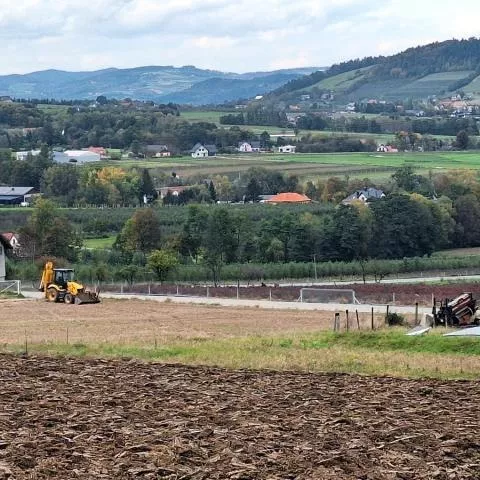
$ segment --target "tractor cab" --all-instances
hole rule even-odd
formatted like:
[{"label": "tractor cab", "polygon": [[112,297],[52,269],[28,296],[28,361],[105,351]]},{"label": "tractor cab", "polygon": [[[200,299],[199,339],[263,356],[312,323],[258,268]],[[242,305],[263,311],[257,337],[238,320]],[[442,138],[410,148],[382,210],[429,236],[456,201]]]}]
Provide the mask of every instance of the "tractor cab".
[{"label": "tractor cab", "polygon": [[52,282],[65,289],[67,288],[68,282],[72,282],[74,279],[74,270],[72,269],[60,268],[52,270],[54,271],[54,273],[53,282]]}]

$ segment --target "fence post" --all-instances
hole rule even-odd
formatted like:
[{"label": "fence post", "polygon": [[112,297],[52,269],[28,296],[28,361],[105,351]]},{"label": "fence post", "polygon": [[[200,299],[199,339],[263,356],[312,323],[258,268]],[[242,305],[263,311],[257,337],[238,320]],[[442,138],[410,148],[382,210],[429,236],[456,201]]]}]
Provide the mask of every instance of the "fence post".
[{"label": "fence post", "polygon": [[334,332],[338,331],[340,323],[340,313],[336,312],[335,314],[334,321]]},{"label": "fence post", "polygon": [[179,287],[177,283],[176,288],[176,295],[179,296]]},{"label": "fence post", "polygon": [[358,330],[360,330],[360,326],[359,315],[358,310],[356,310],[356,317]]},{"label": "fence post", "polygon": [[374,319],[374,307],[372,307],[371,310],[371,330],[375,330]]},{"label": "fence post", "polygon": [[148,288],[148,295],[151,295],[151,284],[149,281]]},{"label": "fence post", "polygon": [[393,292],[393,302],[391,303],[395,304],[396,303],[396,299],[395,292]]},{"label": "fence post", "polygon": [[269,294],[269,300],[272,301],[272,290],[270,287]]},{"label": "fence post", "polygon": [[346,310],[346,331],[349,332],[349,312],[350,311]]},{"label": "fence post", "polygon": [[415,325],[418,325],[418,321],[419,305],[417,301],[415,304]]},{"label": "fence post", "polygon": [[385,324],[388,325],[389,311],[389,306],[387,303],[386,311],[385,320]]},{"label": "fence post", "polygon": [[207,285],[206,289],[207,287],[207,298],[209,298],[209,286]]}]

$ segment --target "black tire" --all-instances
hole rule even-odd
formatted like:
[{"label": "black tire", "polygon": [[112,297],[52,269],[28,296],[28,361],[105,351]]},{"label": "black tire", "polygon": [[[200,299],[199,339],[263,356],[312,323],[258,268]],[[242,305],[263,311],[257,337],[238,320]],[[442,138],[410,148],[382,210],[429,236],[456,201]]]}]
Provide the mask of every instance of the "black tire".
[{"label": "black tire", "polygon": [[75,296],[70,293],[66,293],[64,297],[64,302],[67,304],[74,304],[75,302]]},{"label": "black tire", "polygon": [[58,290],[52,287],[49,287],[47,291],[47,300],[50,302],[58,302],[59,300],[59,294]]}]

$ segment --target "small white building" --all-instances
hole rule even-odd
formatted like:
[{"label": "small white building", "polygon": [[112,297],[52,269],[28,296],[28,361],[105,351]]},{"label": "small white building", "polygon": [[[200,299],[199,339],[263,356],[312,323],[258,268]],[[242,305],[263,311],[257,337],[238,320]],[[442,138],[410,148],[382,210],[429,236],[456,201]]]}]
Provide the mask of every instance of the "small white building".
[{"label": "small white building", "polygon": [[290,145],[283,145],[285,146],[280,146],[278,149],[278,153],[286,154],[289,153],[293,154],[296,153],[296,146]]},{"label": "small white building", "polygon": [[63,152],[53,152],[53,158],[56,163],[65,163],[82,164],[86,163],[97,162],[101,160],[101,155],[97,153],[89,151],[81,150],[68,150]]},{"label": "small white building", "polygon": [[253,142],[240,142],[237,149],[239,152],[246,153],[256,153],[260,152],[260,142],[256,141],[251,141]]},{"label": "small white building", "polygon": [[33,157],[35,157],[39,155],[40,154],[40,150],[31,150],[29,151],[19,151],[15,153],[16,157],[16,160],[20,161],[24,161],[27,160],[28,156],[30,155]]}]

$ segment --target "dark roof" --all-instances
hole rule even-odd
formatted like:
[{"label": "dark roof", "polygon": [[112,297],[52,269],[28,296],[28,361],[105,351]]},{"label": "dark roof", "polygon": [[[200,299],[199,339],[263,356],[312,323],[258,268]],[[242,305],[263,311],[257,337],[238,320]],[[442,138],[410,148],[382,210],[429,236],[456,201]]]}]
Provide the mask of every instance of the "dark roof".
[{"label": "dark roof", "polygon": [[205,145],[205,147],[208,151],[210,153],[215,153],[217,152],[217,148],[216,145]]},{"label": "dark roof", "polygon": [[367,200],[374,199],[380,199],[385,196],[384,192],[381,190],[372,187],[368,187],[368,188],[363,189],[355,191],[355,192],[343,200],[343,202],[346,202],[355,200],[359,198],[363,195]]},{"label": "dark roof", "polygon": [[190,151],[192,153],[196,152],[199,148],[203,147],[206,148],[205,146],[200,143],[198,143],[194,145]]},{"label": "dark roof", "polygon": [[260,142],[258,141],[254,141],[250,142],[250,144],[252,147],[253,148],[260,148]]},{"label": "dark roof", "polygon": [[34,187],[30,187],[4,186],[0,186],[0,196],[9,196],[9,197],[13,196],[14,197],[26,195],[30,193],[34,190]]},{"label": "dark roof", "polygon": [[147,145],[146,150],[149,152],[159,152],[168,151],[168,146],[166,145]]}]

